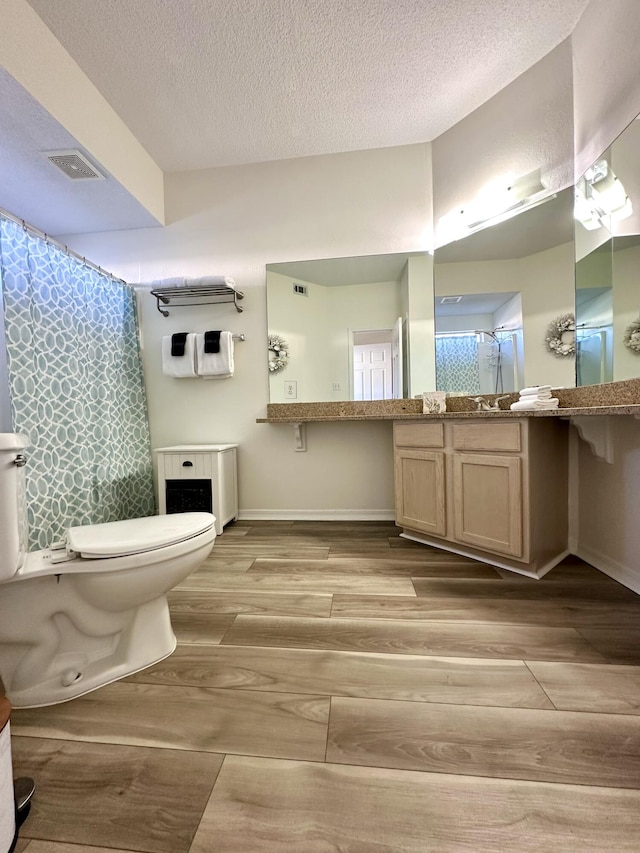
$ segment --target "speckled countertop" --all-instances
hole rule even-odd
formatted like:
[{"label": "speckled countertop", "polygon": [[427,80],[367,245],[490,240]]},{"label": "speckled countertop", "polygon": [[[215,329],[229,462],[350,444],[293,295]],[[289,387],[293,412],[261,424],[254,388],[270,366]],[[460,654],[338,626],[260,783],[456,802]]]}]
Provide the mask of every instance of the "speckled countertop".
[{"label": "speckled countertop", "polygon": [[[442,414],[422,414],[422,399],[410,399],[355,402],[351,401],[333,402],[267,404],[267,417],[257,419],[257,423],[298,423],[309,422],[354,421],[455,418],[484,418],[560,417],[625,415],[640,416],[640,378],[577,388],[559,389],[553,392],[560,402],[559,408],[554,410],[524,411],[511,411],[508,407],[520,397],[515,393],[500,402],[506,408],[495,411],[478,411],[470,409],[473,404],[468,397],[447,397],[447,412]],[[484,395],[489,402],[497,395]]]}]

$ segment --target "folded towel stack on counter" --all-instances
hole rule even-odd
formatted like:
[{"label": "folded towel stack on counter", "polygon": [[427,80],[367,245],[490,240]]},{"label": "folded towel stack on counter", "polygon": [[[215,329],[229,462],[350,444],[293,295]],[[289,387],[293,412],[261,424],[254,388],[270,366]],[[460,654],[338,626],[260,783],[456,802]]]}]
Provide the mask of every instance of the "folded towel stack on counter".
[{"label": "folded towel stack on counter", "polygon": [[559,404],[559,399],[552,396],[550,385],[542,385],[540,386],[534,386],[522,389],[519,393],[520,397],[519,401],[511,404],[510,409],[517,411],[543,410],[556,409]]}]

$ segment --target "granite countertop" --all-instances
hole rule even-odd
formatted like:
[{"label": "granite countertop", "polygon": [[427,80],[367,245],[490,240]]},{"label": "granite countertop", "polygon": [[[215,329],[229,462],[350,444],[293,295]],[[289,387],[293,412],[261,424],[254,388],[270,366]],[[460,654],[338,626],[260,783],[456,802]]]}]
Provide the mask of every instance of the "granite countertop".
[{"label": "granite countertop", "polygon": [[[447,412],[440,414],[422,414],[422,399],[405,399],[355,402],[355,401],[267,404],[267,417],[257,419],[257,423],[297,423],[314,422],[419,420],[462,418],[466,419],[546,417],[611,416],[640,416],[640,378],[599,385],[553,390],[560,402],[558,409],[530,411],[511,411],[508,406],[520,398],[516,392],[501,402],[508,407],[497,411],[476,411],[469,397],[447,397]],[[484,395],[490,403],[498,395]]]},{"label": "granite countertop", "polygon": [[553,410],[521,411],[502,410],[498,411],[457,411],[438,414],[408,413],[349,414],[309,415],[290,415],[257,419],[256,423],[294,423],[315,422],[370,421],[381,420],[386,421],[405,420],[464,419],[478,419],[546,417],[567,417],[603,415],[631,415],[640,417],[640,404],[637,405],[614,406],[571,407],[559,408]]}]

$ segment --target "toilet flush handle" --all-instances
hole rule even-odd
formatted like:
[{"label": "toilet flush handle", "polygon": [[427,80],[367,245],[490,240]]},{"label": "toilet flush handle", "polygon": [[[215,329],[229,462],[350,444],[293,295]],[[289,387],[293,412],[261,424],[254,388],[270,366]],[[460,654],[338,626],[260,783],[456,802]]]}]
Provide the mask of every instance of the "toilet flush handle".
[{"label": "toilet flush handle", "polygon": [[15,458],[14,459],[14,464],[18,467],[24,467],[27,463],[27,457],[23,454],[17,454]]}]

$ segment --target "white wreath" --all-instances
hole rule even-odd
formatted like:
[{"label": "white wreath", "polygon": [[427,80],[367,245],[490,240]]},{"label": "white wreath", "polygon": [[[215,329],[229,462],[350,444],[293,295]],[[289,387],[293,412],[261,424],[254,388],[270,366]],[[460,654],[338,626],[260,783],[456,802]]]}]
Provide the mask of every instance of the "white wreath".
[{"label": "white wreath", "polygon": [[287,343],[281,336],[275,335],[268,335],[268,341],[269,361],[268,365],[270,373],[274,373],[286,368],[289,358],[289,349]]},{"label": "white wreath", "polygon": [[637,354],[640,354],[640,319],[635,321],[629,326],[626,328],[623,340],[625,346]]},{"label": "white wreath", "polygon": [[565,357],[575,354],[575,317],[573,313],[569,313],[560,316],[549,325],[547,331],[545,339],[545,344],[548,351],[559,357]]}]

